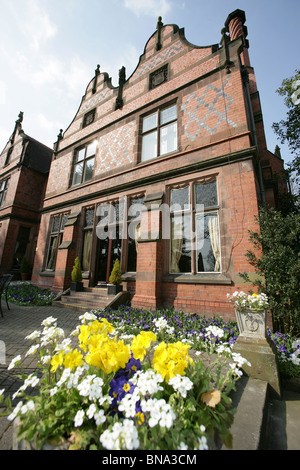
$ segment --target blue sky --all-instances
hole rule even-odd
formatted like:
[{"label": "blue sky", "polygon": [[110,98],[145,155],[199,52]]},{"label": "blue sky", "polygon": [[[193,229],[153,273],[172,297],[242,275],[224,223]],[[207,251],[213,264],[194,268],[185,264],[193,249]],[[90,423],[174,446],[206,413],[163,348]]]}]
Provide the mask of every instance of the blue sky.
[{"label": "blue sky", "polygon": [[251,63],[254,68],[261,100],[268,148],[273,152],[277,143],[281,148],[285,162],[291,159],[287,146],[281,145],[272,130],[272,123],[285,117],[286,109],[282,98],[275,93],[283,79],[292,75],[299,65],[300,37],[299,28],[300,0],[226,0],[212,0],[205,2],[198,0],[6,0],[0,0],[0,153],[11,135],[20,110],[24,112],[23,129],[29,135],[51,147],[61,128],[65,130],[74,118],[88,83],[93,77],[96,66],[100,63],[102,72],[107,72],[112,78],[113,85],[118,85],[118,70],[125,65],[128,78],[137,65],[146,43],[155,30],[158,16],[163,16],[163,24],[175,24],[185,29],[186,38],[195,45],[204,46],[217,43],[221,40],[221,30],[229,13],[239,8],[245,11],[250,45],[249,51]]}]

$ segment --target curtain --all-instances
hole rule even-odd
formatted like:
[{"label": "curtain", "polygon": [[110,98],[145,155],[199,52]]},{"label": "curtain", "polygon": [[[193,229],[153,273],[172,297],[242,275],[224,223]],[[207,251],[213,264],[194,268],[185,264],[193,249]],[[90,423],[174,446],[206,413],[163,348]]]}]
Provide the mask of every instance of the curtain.
[{"label": "curtain", "polygon": [[54,264],[56,252],[56,250],[58,243],[58,237],[56,236],[51,238],[49,251],[48,260],[47,266],[46,269],[53,270],[54,268]]},{"label": "curtain", "polygon": [[87,230],[86,232],[85,230],[84,241],[83,251],[82,260],[82,270],[85,271],[89,271],[90,267],[90,259],[92,244],[92,239],[93,231],[91,230]]},{"label": "curtain", "polygon": [[180,216],[179,218],[173,218],[171,222],[172,223],[171,232],[171,259],[170,272],[176,273],[180,273],[179,262],[182,255],[183,235],[183,220]]},{"label": "curtain", "polygon": [[220,258],[219,234],[218,220],[218,216],[214,216],[210,217],[208,222],[209,232],[211,243],[212,248],[215,259],[215,265],[214,270],[215,272],[219,272],[221,267]]}]

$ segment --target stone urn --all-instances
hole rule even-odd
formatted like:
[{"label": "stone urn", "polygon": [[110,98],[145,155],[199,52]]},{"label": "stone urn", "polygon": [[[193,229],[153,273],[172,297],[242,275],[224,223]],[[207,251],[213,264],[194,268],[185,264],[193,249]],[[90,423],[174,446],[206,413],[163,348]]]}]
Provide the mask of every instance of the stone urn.
[{"label": "stone urn", "polygon": [[242,309],[236,308],[235,311],[238,326],[240,334],[240,336],[244,337],[255,338],[266,338],[266,311],[264,310],[246,309]]}]

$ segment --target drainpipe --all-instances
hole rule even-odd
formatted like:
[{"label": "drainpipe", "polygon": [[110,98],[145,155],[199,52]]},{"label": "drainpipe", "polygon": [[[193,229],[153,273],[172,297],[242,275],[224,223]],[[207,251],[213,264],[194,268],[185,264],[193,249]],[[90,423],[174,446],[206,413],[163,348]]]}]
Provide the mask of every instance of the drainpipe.
[{"label": "drainpipe", "polygon": [[264,208],[266,207],[265,194],[264,186],[263,181],[261,164],[258,143],[257,138],[256,129],[251,100],[249,88],[249,77],[247,69],[244,65],[241,67],[243,83],[245,88],[246,99],[249,112],[250,122],[253,139],[254,144],[257,149],[258,155],[258,174],[262,204]]},{"label": "drainpipe", "polygon": [[244,10],[234,10],[228,17],[225,23],[225,27],[229,34],[231,41],[241,36],[243,43],[243,50],[241,53],[241,69],[242,79],[245,90],[245,96],[249,112],[250,124],[253,138],[253,142],[258,152],[258,174],[260,189],[262,203],[264,207],[266,206],[265,195],[259,151],[255,122],[251,101],[249,86],[249,76],[247,68],[251,66],[248,51],[249,43],[246,38],[248,34],[247,28],[244,24],[246,20],[246,16]]}]

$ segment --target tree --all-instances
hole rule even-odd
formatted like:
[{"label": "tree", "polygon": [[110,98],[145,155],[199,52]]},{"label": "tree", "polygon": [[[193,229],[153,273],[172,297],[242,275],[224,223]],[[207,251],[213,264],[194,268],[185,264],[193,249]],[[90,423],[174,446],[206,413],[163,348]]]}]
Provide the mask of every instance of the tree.
[{"label": "tree", "polygon": [[276,91],[279,95],[284,97],[284,102],[288,109],[286,119],[282,119],[282,120],[273,124],[273,129],[281,141],[281,143],[287,143],[291,152],[294,156],[294,158],[288,165],[291,176],[293,173],[296,183],[300,183],[300,70],[295,70],[295,73],[292,77],[284,79],[280,87]]},{"label": "tree", "polygon": [[[256,250],[248,250],[246,256],[250,264],[255,267],[256,273],[260,275],[260,279],[252,283],[262,291],[266,293],[269,299],[269,303],[273,318],[273,322],[275,330],[294,335],[299,335],[300,331],[300,213],[292,213],[283,216],[280,211],[261,209],[257,220],[259,226],[257,231],[250,231],[250,240]],[[250,281],[246,272],[240,275],[248,282]]]}]

